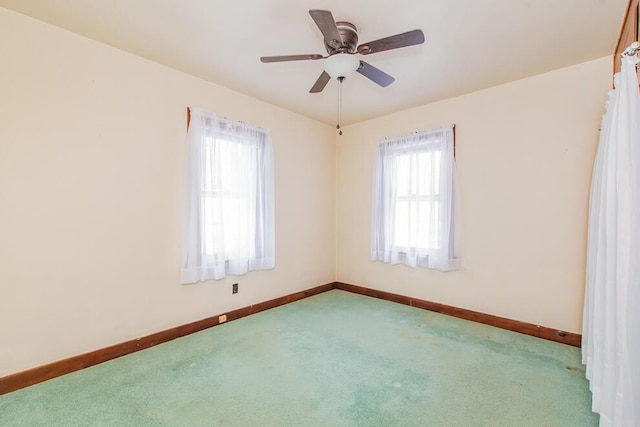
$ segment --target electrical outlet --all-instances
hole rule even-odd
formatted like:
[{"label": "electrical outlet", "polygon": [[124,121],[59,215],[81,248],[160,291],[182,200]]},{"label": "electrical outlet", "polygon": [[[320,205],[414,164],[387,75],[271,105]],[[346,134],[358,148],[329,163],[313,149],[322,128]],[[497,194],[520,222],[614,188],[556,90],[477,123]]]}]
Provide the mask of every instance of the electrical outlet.
[{"label": "electrical outlet", "polygon": [[227,321],[227,317],[226,314],[224,315],[220,315],[219,318],[219,324],[222,323],[226,322]]},{"label": "electrical outlet", "polygon": [[237,294],[238,292],[238,283],[234,283],[232,286],[232,294]]}]

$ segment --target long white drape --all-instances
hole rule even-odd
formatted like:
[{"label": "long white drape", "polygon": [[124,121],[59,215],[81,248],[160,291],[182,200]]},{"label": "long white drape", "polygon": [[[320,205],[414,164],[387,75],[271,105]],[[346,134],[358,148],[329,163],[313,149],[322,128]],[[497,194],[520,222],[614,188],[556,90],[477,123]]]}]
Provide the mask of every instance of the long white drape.
[{"label": "long white drape", "polygon": [[640,97],[636,72],[637,56],[623,55],[621,72],[614,77],[614,88],[610,95],[602,125],[593,173],[589,213],[586,287],[583,321],[582,355],[593,396],[593,410],[600,414],[600,426],[629,427],[640,427],[640,159]]},{"label": "long white drape", "polygon": [[453,124],[431,130],[414,133],[382,141],[378,145],[378,150],[374,168],[371,243],[371,259],[395,264],[400,263],[414,267],[418,266],[447,271],[460,268],[460,233],[456,200],[456,187]]},{"label": "long white drape", "polygon": [[191,107],[191,118],[187,136],[186,172],[182,245],[182,283],[192,283],[198,281],[223,278],[227,274],[240,275],[252,270],[271,269],[275,264],[273,165],[272,149],[269,131],[231,120]]}]

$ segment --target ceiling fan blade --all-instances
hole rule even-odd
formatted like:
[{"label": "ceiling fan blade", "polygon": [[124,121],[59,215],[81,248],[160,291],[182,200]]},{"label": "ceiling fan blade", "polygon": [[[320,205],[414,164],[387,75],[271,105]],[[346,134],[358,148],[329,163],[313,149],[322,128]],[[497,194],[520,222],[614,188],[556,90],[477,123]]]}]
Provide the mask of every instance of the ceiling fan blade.
[{"label": "ceiling fan blade", "polygon": [[331,78],[329,74],[324,71],[322,73],[314,84],[312,88],[310,89],[310,93],[318,93],[322,91],[325,87]]},{"label": "ceiling fan blade", "polygon": [[340,35],[335,21],[330,11],[313,9],[308,11],[323,35],[326,44],[335,48],[342,46],[342,39]]},{"label": "ceiling fan blade", "polygon": [[405,47],[424,43],[425,39],[423,32],[420,29],[415,30],[380,39],[366,43],[360,44],[357,49],[359,54],[366,55],[383,51]]},{"label": "ceiling fan blade", "polygon": [[356,71],[361,74],[368,78],[382,87],[387,87],[396,80],[396,79],[377,68],[363,61],[360,61],[360,67]]},{"label": "ceiling fan blade", "polygon": [[265,63],[280,62],[286,61],[309,60],[316,60],[324,58],[321,54],[312,54],[308,55],[296,55],[274,56],[260,57],[261,62]]}]

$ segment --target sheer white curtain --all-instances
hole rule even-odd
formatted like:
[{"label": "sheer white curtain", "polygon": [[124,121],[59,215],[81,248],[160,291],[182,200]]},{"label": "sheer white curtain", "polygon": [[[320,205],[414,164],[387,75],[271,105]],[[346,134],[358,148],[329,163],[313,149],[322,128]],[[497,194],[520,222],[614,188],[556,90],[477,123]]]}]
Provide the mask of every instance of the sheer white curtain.
[{"label": "sheer white curtain", "polygon": [[190,108],[191,118],[188,131],[187,144],[183,232],[182,239],[182,283],[192,283],[198,281],[223,278],[226,274],[241,275],[248,271],[275,268],[273,163],[270,134],[268,130],[233,121],[196,108]]},{"label": "sheer white curtain", "polygon": [[589,214],[586,289],[583,320],[582,355],[593,396],[593,411],[600,413],[600,426],[631,427],[640,425],[640,186],[640,99],[636,72],[637,56],[623,55],[621,72],[614,77],[615,88],[610,94],[606,113],[603,119],[592,179]]},{"label": "sheer white curtain", "polygon": [[445,271],[460,269],[460,231],[456,201],[456,187],[453,124],[435,129],[388,139],[379,142],[374,168],[371,243],[371,259],[394,264],[401,263],[414,267],[418,266]]}]

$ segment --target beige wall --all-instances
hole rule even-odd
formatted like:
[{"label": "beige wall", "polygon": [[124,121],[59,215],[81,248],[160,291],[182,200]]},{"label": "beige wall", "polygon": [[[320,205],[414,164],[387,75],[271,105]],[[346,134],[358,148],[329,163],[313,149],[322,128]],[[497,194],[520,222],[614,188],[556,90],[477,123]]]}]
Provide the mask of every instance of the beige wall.
[{"label": "beige wall", "polygon": [[[335,280],[335,149],[333,128],[154,63],[0,8],[0,377],[18,371]],[[186,106],[199,106],[225,116],[272,129],[275,160],[276,228],[276,269],[193,285],[179,285],[180,223]],[[239,282],[239,294],[231,296],[232,282]]]},{"label": "beige wall", "polygon": [[[610,80],[610,57],[347,127],[334,145],[334,128],[0,8],[0,255],[0,376],[1,376],[335,280],[339,280],[579,333],[583,290],[588,189],[599,123]],[[276,269],[188,286],[179,285],[180,220],[186,109],[190,104],[272,130],[276,168]],[[369,262],[369,239],[372,161],[376,139],[455,122],[466,266],[461,272],[444,273]],[[232,296],[229,284],[239,282],[240,294]]]},{"label": "beige wall", "polygon": [[[591,170],[597,142],[599,125],[611,79],[611,58],[607,57],[578,65],[346,127],[343,136],[337,139],[337,186],[338,250],[337,277],[341,281],[574,332],[580,332],[584,281],[587,209]],[[451,123],[456,125],[457,160],[466,268],[461,271],[448,273],[370,262],[370,216],[372,168],[376,141],[381,138]]]}]

